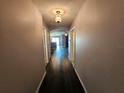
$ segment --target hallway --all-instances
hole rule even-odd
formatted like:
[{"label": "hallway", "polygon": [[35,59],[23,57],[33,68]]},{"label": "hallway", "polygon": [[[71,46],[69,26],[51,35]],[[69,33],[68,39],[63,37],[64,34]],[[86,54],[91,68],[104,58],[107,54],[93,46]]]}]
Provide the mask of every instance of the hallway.
[{"label": "hallway", "polygon": [[45,77],[38,93],[85,93],[81,84],[80,83],[72,65],[69,61],[67,57],[68,57],[67,50],[68,49],[58,47],[54,53],[52,57],[52,59],[47,69],[47,73]]},{"label": "hallway", "polygon": [[[85,93],[124,93],[124,0],[0,0],[0,93]],[[57,46],[61,46],[61,48],[56,48]],[[56,49],[55,53],[53,51]]]}]

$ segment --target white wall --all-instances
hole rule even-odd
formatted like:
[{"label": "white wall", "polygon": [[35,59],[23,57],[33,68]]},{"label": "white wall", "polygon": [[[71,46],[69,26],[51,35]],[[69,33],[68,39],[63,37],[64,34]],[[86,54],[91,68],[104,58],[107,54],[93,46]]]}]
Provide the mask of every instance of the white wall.
[{"label": "white wall", "polygon": [[36,7],[28,0],[1,0],[0,3],[0,93],[35,93],[37,87],[45,71],[45,69],[43,59],[42,39],[42,19],[41,15]]},{"label": "white wall", "polygon": [[75,21],[73,25],[74,27],[75,25],[76,37],[76,60],[75,65],[78,72],[87,89],[88,93],[124,93],[124,1],[122,0],[86,0]]}]

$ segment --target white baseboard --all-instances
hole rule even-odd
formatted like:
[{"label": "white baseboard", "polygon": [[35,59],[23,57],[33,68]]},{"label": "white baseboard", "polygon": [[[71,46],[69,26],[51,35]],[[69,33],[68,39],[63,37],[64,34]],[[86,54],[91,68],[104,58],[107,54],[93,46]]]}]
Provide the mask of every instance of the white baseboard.
[{"label": "white baseboard", "polygon": [[46,72],[45,72],[37,88],[35,93],[38,93],[42,83],[43,83],[43,81],[46,75]]},{"label": "white baseboard", "polygon": [[74,69],[76,73],[81,84],[85,92],[86,93],[88,93],[86,87],[85,87],[83,82],[80,77],[76,69],[75,68],[73,62],[72,64]]}]

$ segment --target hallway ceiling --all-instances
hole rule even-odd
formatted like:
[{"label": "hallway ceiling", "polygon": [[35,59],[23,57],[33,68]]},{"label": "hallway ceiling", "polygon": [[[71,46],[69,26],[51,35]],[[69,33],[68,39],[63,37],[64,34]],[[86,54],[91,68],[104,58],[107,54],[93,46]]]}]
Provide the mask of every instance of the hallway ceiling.
[{"label": "hallway ceiling", "polygon": [[[85,0],[33,0],[35,4],[36,4],[40,11],[43,16],[43,19],[46,24],[49,28],[49,29],[53,29],[59,27],[64,27],[69,28],[71,25],[73,21],[78,13],[78,12],[80,9],[84,1]],[[55,15],[52,13],[53,9],[57,9],[55,8],[60,8],[64,10],[65,12],[65,13],[62,17],[62,22],[60,23],[56,23],[55,20]]]}]

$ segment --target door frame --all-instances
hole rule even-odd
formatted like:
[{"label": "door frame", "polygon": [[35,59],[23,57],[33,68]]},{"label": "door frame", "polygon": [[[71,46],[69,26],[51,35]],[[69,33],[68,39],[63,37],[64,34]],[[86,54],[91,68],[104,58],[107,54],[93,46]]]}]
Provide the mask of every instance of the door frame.
[{"label": "door frame", "polygon": [[70,31],[69,32],[69,59],[73,64],[75,61],[75,55],[76,51],[75,53],[76,45],[76,34],[75,27],[72,27]]},{"label": "door frame", "polygon": [[44,54],[44,58],[45,64],[46,66],[49,62],[49,51],[48,46],[49,48],[48,43],[48,36],[46,27],[43,27],[43,34],[42,32],[43,40],[43,47],[44,53],[43,51]]}]

